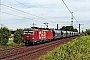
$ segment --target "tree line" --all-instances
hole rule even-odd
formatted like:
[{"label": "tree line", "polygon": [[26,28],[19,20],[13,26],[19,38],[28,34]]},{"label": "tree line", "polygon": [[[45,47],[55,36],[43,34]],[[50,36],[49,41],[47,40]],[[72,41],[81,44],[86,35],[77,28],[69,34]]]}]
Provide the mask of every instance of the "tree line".
[{"label": "tree line", "polygon": [[84,32],[85,37],[87,35],[89,35],[90,37],[90,29],[86,29],[86,32]]},{"label": "tree line", "polygon": [[60,28],[60,30],[69,31],[77,32],[79,31],[75,28],[72,27],[74,26],[62,26],[64,27]]},{"label": "tree line", "polygon": [[[9,38],[11,35],[11,34],[10,30],[6,27],[2,27],[1,29],[0,27],[0,45],[7,45]],[[14,41],[12,42],[19,43],[17,44],[22,43],[22,35],[24,31],[22,30],[24,29],[17,29],[14,34]]]},{"label": "tree line", "polygon": [[[6,45],[8,42],[10,35],[11,37],[11,33],[10,30],[6,27],[2,27],[4,28],[0,28],[0,45]],[[17,29],[14,34],[14,41],[12,41],[19,44],[22,43],[22,38],[23,40],[22,36],[24,32],[24,30],[22,29]],[[71,31],[78,32],[78,30],[73,28],[72,26],[62,26],[64,27],[60,28],[60,30]],[[86,35],[90,35],[90,29],[86,29],[86,32],[83,33]]]}]

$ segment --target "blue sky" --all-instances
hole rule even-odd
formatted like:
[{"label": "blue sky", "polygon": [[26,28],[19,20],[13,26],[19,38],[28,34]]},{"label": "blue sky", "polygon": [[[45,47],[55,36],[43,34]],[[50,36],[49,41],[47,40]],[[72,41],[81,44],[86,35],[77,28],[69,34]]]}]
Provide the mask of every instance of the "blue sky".
[{"label": "blue sky", "polygon": [[[1,0],[1,3],[2,5],[0,5],[1,10],[0,11],[2,11],[0,12],[0,24],[3,24],[3,26],[5,26],[8,27],[9,29],[14,29],[14,30],[18,28],[28,28],[28,27],[31,27],[34,22],[36,25],[34,25],[39,27],[47,27],[43,23],[48,22],[49,23],[49,28],[56,28],[56,24],[59,24],[59,27],[62,27],[64,25],[66,26],[66,25],[70,25],[71,24],[71,15],[63,3],[62,0],[8,0],[8,1],[7,0]],[[74,12],[73,14],[78,21],[78,22],[85,25],[81,25],[81,29],[83,28],[84,30],[90,28],[90,8],[89,7],[90,7],[90,1],[89,0],[64,0],[66,4],[66,3],[70,10]],[[75,19],[73,19],[74,20],[74,23],[73,24],[74,24],[74,28],[77,28],[78,29],[78,24]],[[6,6],[9,6],[19,10],[18,10],[14,10],[14,9],[7,7]],[[18,11],[18,10],[24,11],[24,12],[20,12],[20,11]],[[13,14],[13,15],[10,15],[10,14]],[[18,2],[20,2],[19,4]],[[22,4],[20,4],[21,2]],[[24,4],[23,6],[22,4]],[[35,15],[34,17],[33,15]],[[45,18],[44,20],[43,18]],[[18,1],[18,2],[15,1]],[[26,12],[26,13],[23,13]],[[26,5],[24,6],[24,5]],[[26,7],[26,6],[28,6]],[[1,12],[3,12],[1,13]],[[7,13],[9,13],[7,14]],[[32,14],[34,14],[32,15]],[[15,15],[13,16],[13,15]],[[5,6],[4,5],[5,5]],[[37,16],[38,16],[38,17]]]}]

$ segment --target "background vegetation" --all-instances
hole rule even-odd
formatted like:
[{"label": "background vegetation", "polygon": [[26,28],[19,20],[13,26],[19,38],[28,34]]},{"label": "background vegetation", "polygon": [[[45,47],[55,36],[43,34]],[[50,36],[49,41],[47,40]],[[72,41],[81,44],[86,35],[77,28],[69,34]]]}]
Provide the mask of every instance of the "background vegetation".
[{"label": "background vegetation", "polygon": [[86,33],[85,31],[83,35],[86,35],[84,36],[89,35],[90,37],[90,29],[86,29]]},{"label": "background vegetation", "polygon": [[73,26],[62,26],[64,27],[60,28],[60,30],[69,31],[79,32],[78,31],[78,30],[73,28]]},{"label": "background vegetation", "polygon": [[14,34],[14,42],[19,44],[22,43],[22,35],[24,31],[22,30],[24,29],[17,29],[15,33]]},{"label": "background vegetation", "polygon": [[8,28],[4,27],[3,27],[1,28],[0,29],[0,50],[1,50],[5,49],[19,46],[23,46],[25,44],[22,43],[22,39],[23,29],[17,29],[14,34],[11,34],[11,33]]},{"label": "background vegetation", "polygon": [[9,37],[11,34],[8,28],[4,27],[2,28],[0,28],[0,44],[2,45],[6,45],[8,42]]}]

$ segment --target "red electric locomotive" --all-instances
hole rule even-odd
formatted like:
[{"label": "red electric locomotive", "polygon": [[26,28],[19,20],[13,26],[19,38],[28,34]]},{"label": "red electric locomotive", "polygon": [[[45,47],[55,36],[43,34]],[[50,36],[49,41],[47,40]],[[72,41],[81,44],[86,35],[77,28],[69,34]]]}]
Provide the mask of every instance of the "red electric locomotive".
[{"label": "red electric locomotive", "polygon": [[27,44],[33,44],[34,46],[35,42],[43,42],[47,41],[52,40],[54,35],[52,30],[43,28],[39,28],[33,27],[32,28],[28,28],[24,29],[23,40],[24,43]]}]

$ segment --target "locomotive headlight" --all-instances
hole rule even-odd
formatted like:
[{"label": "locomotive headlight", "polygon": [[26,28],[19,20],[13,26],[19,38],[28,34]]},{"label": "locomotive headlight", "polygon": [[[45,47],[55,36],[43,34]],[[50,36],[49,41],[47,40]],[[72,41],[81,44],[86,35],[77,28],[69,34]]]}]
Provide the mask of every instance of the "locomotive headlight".
[{"label": "locomotive headlight", "polygon": [[28,38],[30,36],[25,36]]},{"label": "locomotive headlight", "polygon": [[34,39],[33,35],[32,38],[33,39]]},{"label": "locomotive headlight", "polygon": [[24,42],[26,42],[25,39]]}]

